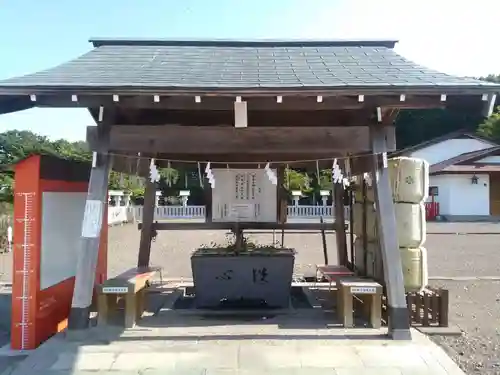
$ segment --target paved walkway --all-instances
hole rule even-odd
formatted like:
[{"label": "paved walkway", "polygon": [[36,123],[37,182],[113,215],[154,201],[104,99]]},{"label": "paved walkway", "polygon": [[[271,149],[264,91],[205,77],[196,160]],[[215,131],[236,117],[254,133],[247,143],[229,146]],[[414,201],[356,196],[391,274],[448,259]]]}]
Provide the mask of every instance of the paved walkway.
[{"label": "paved walkway", "polygon": [[[441,349],[420,333],[413,331],[413,342],[396,342],[384,338],[381,331],[362,329],[318,328],[317,322],[302,319],[294,315],[253,323],[232,323],[219,319],[209,320],[193,316],[163,317],[145,318],[139,327],[120,333],[118,329],[104,329],[92,328],[83,335],[58,336],[50,340],[35,351],[10,374],[15,375],[81,375],[85,374],[156,375],[211,375],[215,374],[234,375],[271,374],[302,375],[349,375],[377,374],[384,375],[454,375],[463,374],[449,357]],[[159,327],[167,323],[171,326]]]}]

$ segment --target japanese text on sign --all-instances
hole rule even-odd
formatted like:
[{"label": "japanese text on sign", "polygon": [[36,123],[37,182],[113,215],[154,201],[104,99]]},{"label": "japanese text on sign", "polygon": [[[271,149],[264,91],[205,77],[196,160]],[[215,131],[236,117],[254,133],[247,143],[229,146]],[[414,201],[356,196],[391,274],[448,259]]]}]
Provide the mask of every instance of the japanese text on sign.
[{"label": "japanese text on sign", "polygon": [[233,279],[234,270],[227,270],[223,272],[218,276],[216,276],[216,280],[229,280]]},{"label": "japanese text on sign", "polygon": [[260,269],[255,269],[255,268],[252,270],[253,274],[253,282],[256,283],[268,283],[268,271],[266,267],[264,267]]},{"label": "japanese text on sign", "polygon": [[[270,281],[268,280],[269,274],[268,269],[265,267],[261,268],[256,268],[252,269],[252,279],[253,283],[260,284],[266,284]],[[231,268],[219,274],[214,278],[217,280],[224,281],[228,281],[232,280],[236,278],[235,272]]]},{"label": "japanese text on sign", "polygon": [[352,294],[375,294],[376,292],[376,288],[374,287],[351,287],[350,290]]},{"label": "japanese text on sign", "polygon": [[127,293],[128,291],[128,287],[103,287],[102,289],[102,293],[112,294],[116,294]]}]

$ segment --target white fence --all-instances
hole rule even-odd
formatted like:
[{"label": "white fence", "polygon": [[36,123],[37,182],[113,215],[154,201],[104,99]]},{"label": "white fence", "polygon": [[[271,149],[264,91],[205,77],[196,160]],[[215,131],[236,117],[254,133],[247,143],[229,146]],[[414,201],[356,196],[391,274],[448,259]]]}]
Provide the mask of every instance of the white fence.
[{"label": "white fence", "polygon": [[[159,206],[155,207],[154,220],[179,219],[205,219],[205,206]],[[288,206],[287,213],[289,219],[318,219],[322,217],[328,220],[333,218],[333,210],[331,206]],[[142,221],[143,206],[134,206],[132,207],[109,207],[108,212],[108,223],[112,225],[114,224],[132,221]],[[349,217],[348,206],[345,209],[346,221]]]},{"label": "white fence", "polygon": [[[205,219],[205,206],[157,206],[155,210],[154,220],[177,219]],[[319,220],[320,216],[329,220],[333,219],[333,210],[331,206],[288,206],[287,213],[289,219],[315,219]],[[119,206],[108,206],[108,224],[111,225],[142,220],[143,206],[131,206],[127,207]],[[12,240],[12,228],[8,230],[6,249],[0,249],[4,251],[10,251]],[[349,220],[349,215],[348,206],[345,209],[346,220]]]},{"label": "white fence", "polygon": [[288,206],[287,211],[287,216],[290,217],[308,218],[323,217],[333,217],[333,213],[332,206],[303,206],[297,205],[299,206]]},{"label": "white fence", "polygon": [[[155,206],[154,220],[171,219],[201,219],[205,218],[205,206]],[[135,220],[140,221],[142,220],[143,210],[143,206],[136,206],[131,209],[134,209],[134,216]]]}]

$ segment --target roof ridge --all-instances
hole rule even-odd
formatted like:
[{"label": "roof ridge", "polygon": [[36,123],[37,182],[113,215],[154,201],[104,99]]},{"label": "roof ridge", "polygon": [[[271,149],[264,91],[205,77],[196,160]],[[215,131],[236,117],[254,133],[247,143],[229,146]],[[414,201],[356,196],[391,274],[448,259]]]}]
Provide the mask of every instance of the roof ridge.
[{"label": "roof ridge", "polygon": [[390,154],[396,156],[407,154],[407,153],[417,151],[422,149],[454,138],[460,136],[465,136],[492,144],[491,148],[492,147],[496,147],[499,145],[494,141],[492,140],[477,134],[470,130],[462,128],[427,140],[411,146],[405,147]]},{"label": "roof ridge", "polygon": [[254,47],[258,46],[265,47],[285,46],[296,47],[308,46],[325,47],[337,46],[342,47],[383,47],[392,49],[399,40],[393,39],[303,39],[202,39],[175,39],[161,38],[157,39],[149,38],[104,38],[90,38],[89,41],[96,47],[107,46],[111,45],[116,46],[203,46],[226,47]]},{"label": "roof ridge", "polygon": [[430,168],[430,173],[434,173],[442,170],[450,166],[457,165],[468,162],[473,161],[478,158],[480,158],[487,154],[491,152],[497,151],[500,149],[500,145],[498,145],[482,149],[468,152],[457,155],[453,157],[431,165]]}]

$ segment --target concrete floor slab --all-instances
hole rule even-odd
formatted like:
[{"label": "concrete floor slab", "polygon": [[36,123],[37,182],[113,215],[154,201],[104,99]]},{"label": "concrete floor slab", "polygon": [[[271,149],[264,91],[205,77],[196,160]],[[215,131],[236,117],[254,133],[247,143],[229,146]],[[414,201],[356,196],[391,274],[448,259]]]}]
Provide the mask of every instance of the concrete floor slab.
[{"label": "concrete floor slab", "polygon": [[334,329],[313,330],[281,328],[284,318],[280,318],[273,322],[262,324],[220,322],[214,326],[203,326],[201,318],[198,325],[177,327],[140,327],[120,333],[115,329],[92,328],[89,334],[81,337],[80,341],[68,340],[63,336],[57,336],[33,352],[31,362],[29,356],[25,366],[19,366],[11,375],[31,375],[36,367],[38,374],[57,375],[109,374],[113,373],[128,374],[227,374],[250,375],[254,374],[321,375],[377,374],[392,375],[464,375],[450,358],[437,346],[421,333],[413,331],[413,341],[404,343],[382,338],[377,334],[369,334],[370,330],[352,330]]},{"label": "concrete floor slab", "polygon": [[112,353],[88,353],[85,355],[69,352],[70,353],[62,351],[58,356],[57,361],[49,367],[49,370],[63,370],[67,371],[80,370],[93,371],[106,370],[110,370],[116,356]]},{"label": "concrete floor slab", "polygon": [[421,367],[425,368],[426,364],[423,358],[419,354],[417,349],[414,344],[403,344],[399,346],[358,346],[355,348],[364,365],[367,367]]},{"label": "concrete floor slab", "polygon": [[346,367],[363,367],[363,363],[360,357],[356,352],[354,347],[349,346],[341,347],[337,346],[333,347],[329,345],[321,346],[313,345],[307,348],[301,348],[299,355],[302,368],[303,367],[325,368]]},{"label": "concrete floor slab", "polygon": [[150,353],[142,352],[138,353],[132,352],[126,352],[117,355],[115,361],[111,364],[110,369],[114,371],[130,371],[134,370],[138,372],[142,370],[149,369],[174,370],[176,361],[176,353],[160,352],[148,352]]}]

